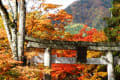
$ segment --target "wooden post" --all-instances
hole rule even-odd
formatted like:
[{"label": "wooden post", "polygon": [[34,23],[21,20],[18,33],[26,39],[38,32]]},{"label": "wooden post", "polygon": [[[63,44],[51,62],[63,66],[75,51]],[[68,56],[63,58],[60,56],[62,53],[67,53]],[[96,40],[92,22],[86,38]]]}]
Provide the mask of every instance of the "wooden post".
[{"label": "wooden post", "polygon": [[[45,50],[44,57],[44,66],[50,68],[51,68],[51,49],[50,48],[46,48]],[[44,74],[43,80],[51,80],[51,75],[47,74]]]},{"label": "wooden post", "polygon": [[86,54],[87,56],[87,47],[77,47],[76,51],[77,49],[77,62],[84,63],[87,61]]},{"label": "wooden post", "polygon": [[113,60],[113,56],[111,51],[108,51],[106,56],[107,58],[108,63],[107,66],[108,79],[109,80],[115,80],[114,69]]}]

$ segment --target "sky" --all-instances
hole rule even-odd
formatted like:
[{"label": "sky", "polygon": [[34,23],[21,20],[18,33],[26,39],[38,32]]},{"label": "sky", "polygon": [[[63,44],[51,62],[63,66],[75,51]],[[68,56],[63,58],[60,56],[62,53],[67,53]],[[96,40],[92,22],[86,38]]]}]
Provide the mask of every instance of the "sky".
[{"label": "sky", "polygon": [[69,5],[75,1],[77,0],[46,0],[47,3],[50,3],[63,5],[62,8],[63,9],[67,7]]},{"label": "sky", "polygon": [[[75,1],[77,0],[46,0],[46,3],[49,3],[63,5],[58,9],[64,9],[68,6]],[[34,5],[33,2],[31,2],[28,0],[27,7],[28,7],[28,11],[30,11],[29,8],[33,6],[38,6],[36,5],[41,3],[38,2],[39,1],[33,0],[36,1],[35,3],[34,1]]]}]

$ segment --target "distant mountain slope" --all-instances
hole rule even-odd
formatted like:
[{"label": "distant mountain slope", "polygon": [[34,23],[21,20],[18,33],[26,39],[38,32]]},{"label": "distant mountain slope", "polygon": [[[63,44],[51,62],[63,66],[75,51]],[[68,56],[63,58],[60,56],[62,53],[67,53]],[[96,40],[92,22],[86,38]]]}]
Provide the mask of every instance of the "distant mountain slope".
[{"label": "distant mountain slope", "polygon": [[98,29],[102,29],[105,25],[104,20],[103,22],[103,17],[108,16],[110,16],[109,8],[111,7],[111,1],[113,0],[80,0],[76,1],[70,5],[70,6],[65,9],[67,12],[73,15],[73,23],[81,23],[86,24],[90,26],[94,27]]}]

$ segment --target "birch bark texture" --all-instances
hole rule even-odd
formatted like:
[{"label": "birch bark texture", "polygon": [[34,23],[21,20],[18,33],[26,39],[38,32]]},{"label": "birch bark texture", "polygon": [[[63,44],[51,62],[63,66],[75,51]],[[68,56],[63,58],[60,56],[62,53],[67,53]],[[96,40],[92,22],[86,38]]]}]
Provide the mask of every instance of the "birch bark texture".
[{"label": "birch bark texture", "polygon": [[[2,17],[5,29],[6,29],[8,39],[10,47],[12,51],[14,59],[17,59],[15,58],[19,56],[20,58],[24,53],[24,43],[25,27],[25,23],[26,11],[25,0],[19,0],[19,2],[16,0],[12,0],[12,4],[11,6],[10,0],[7,0],[7,4],[8,2],[7,6],[9,7],[10,11],[7,10],[3,4],[3,2],[4,1],[0,0],[0,13]],[[17,25],[18,17],[17,19],[18,15],[18,3],[20,3],[19,8],[19,29],[17,32]],[[18,57],[17,60],[21,60],[21,58],[18,59]],[[10,20],[10,16],[11,14],[11,18]]]},{"label": "birch bark texture", "polygon": [[0,1],[0,11],[4,24],[5,30],[6,28],[7,35],[11,49],[14,56],[15,57],[17,53],[16,49],[17,50],[16,42],[15,37],[16,39],[16,34],[15,27],[17,27],[13,25],[16,24],[10,20],[8,11],[7,10],[4,6],[1,0]]},{"label": "birch bark texture", "polygon": [[25,0],[20,0],[20,4],[19,9],[20,13],[19,11],[19,26],[18,39],[18,57],[20,61],[22,57],[23,54],[24,56],[24,44],[25,30],[25,21],[26,17],[25,19],[26,13],[26,11]]}]

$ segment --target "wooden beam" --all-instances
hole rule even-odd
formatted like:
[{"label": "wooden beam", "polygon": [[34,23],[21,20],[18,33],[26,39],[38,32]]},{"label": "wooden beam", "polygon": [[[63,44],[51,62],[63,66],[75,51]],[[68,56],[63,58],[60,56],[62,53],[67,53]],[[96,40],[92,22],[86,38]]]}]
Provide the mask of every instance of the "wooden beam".
[{"label": "wooden beam", "polygon": [[[54,49],[69,49],[76,50],[77,48],[77,46],[75,45],[68,45],[54,44],[45,44],[34,42],[28,42],[27,48],[28,47],[41,48],[45,48],[50,47]],[[111,47],[97,46],[88,46],[88,48],[86,49],[90,50],[103,51],[111,50],[112,51],[120,51],[120,47]],[[84,47],[84,46],[83,45],[83,47]]]},{"label": "wooden beam", "polygon": [[88,60],[86,59],[87,57],[87,47],[77,47],[76,50],[77,54],[76,52],[77,56],[77,62],[84,63]]},{"label": "wooden beam", "polygon": [[109,80],[115,80],[114,69],[114,65],[113,56],[111,51],[108,51],[106,56],[108,61],[107,67],[108,79]]},{"label": "wooden beam", "polygon": [[27,47],[38,48],[45,48],[50,47],[54,49],[76,49],[76,46],[72,45],[67,45],[55,44],[45,44],[33,42],[28,42],[28,43]]},{"label": "wooden beam", "polygon": [[[76,62],[76,57],[72,57],[70,58],[66,57],[68,58],[64,57],[57,57],[57,55],[52,55],[52,63],[63,64],[75,64]],[[54,59],[54,60],[53,61],[53,59]]]},{"label": "wooden beam", "polygon": [[44,57],[44,66],[51,68],[51,49],[50,48],[46,48],[45,50]]},{"label": "wooden beam", "polygon": [[120,60],[119,56],[115,56],[117,57],[114,57],[114,64],[116,64],[120,65]]},{"label": "wooden beam", "polygon": [[[51,48],[47,48],[45,49],[44,58],[44,66],[50,68],[51,68],[51,60],[52,62],[51,58],[52,60],[51,55]],[[44,75],[43,80],[51,80],[51,75],[47,74],[44,73]]]},{"label": "wooden beam", "polygon": [[107,50],[114,51],[120,51],[120,47],[118,46],[114,47],[110,47],[98,46],[88,46],[88,50],[92,50],[101,51],[109,51]]},{"label": "wooden beam", "polygon": [[26,36],[25,39],[27,41],[35,42],[45,44],[50,44],[63,45],[68,45],[81,46],[100,46],[111,47],[115,47],[120,46],[120,42],[90,42],[76,41],[66,41],[54,40],[50,40],[35,38]]},{"label": "wooden beam", "polygon": [[[64,57],[57,57],[57,55],[52,55],[51,58],[52,59],[51,63],[64,64],[76,64],[77,62],[76,61],[76,57],[70,57],[72,58]],[[109,62],[107,58],[108,57],[103,56],[99,58],[88,58],[86,62],[84,63],[80,63],[83,64],[105,64],[105,65],[109,63]],[[31,62],[38,63],[44,63],[44,58],[43,60],[44,54],[39,54],[39,56],[36,56],[31,59],[33,61]],[[120,58],[116,57],[114,59],[114,64],[120,65]]]},{"label": "wooden beam", "polygon": [[63,64],[99,64],[97,65],[102,64],[106,64],[104,65],[108,64],[107,61],[101,58],[88,58],[86,62],[82,63],[78,63],[76,62],[76,58],[75,57],[71,58],[61,57],[56,57],[54,62],[53,60],[52,63]]}]

